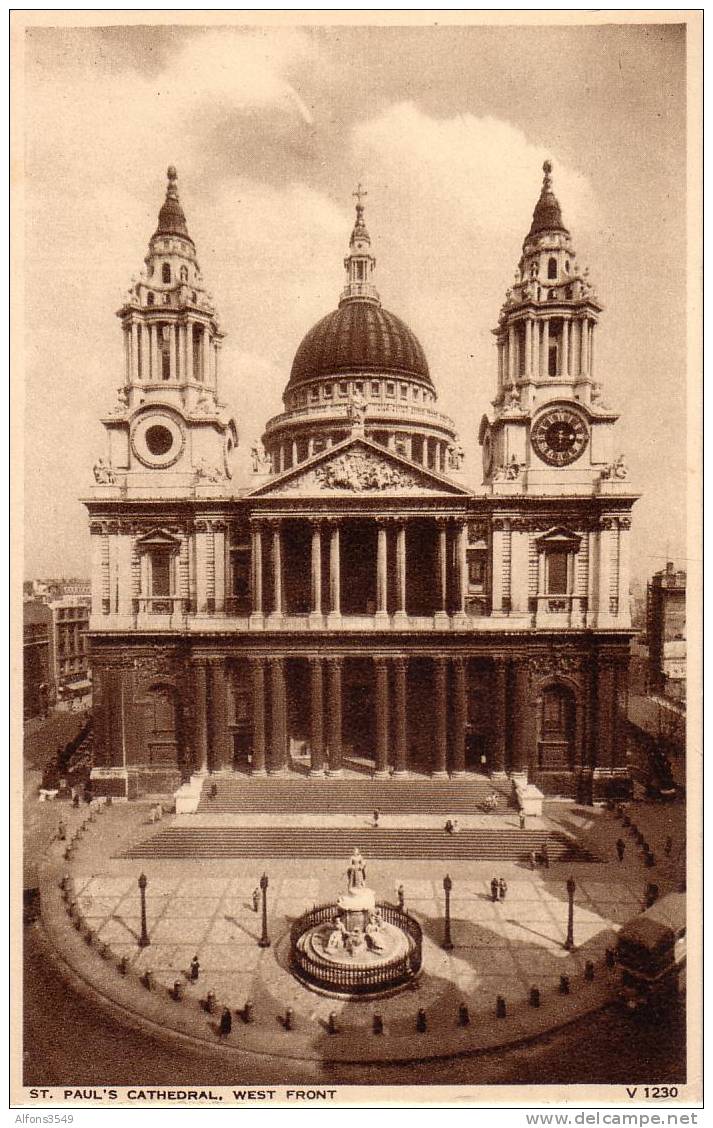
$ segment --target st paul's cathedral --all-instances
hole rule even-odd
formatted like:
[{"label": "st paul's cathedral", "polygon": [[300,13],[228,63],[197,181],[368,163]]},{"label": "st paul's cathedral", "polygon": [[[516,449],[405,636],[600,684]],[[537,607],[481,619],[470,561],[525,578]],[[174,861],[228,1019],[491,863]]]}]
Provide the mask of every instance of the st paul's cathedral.
[{"label": "st paul's cathedral", "polygon": [[310,329],[296,350],[280,413],[267,421],[247,481],[232,476],[239,428],[220,393],[222,328],[200,269],[172,169],[141,274],[118,312],[123,335],[124,379],[116,403],[102,419],[108,447],[96,463],[88,510],[92,549],[91,658],[95,682],[93,793],[132,798],[204,787],[206,779],[274,775],[289,778],[358,776],[372,781],[374,800],[397,779],[528,781],[546,794],[596,798],[626,767],[623,725],[629,658],[629,539],[634,495],[595,362],[595,338],[602,308],[577,256],[545,163],[542,187],[494,333],[498,352],[491,412],[481,422],[482,473],[469,477],[453,421],[438,410],[438,391],[423,347],[405,323],[382,305],[360,190],[338,306]]}]

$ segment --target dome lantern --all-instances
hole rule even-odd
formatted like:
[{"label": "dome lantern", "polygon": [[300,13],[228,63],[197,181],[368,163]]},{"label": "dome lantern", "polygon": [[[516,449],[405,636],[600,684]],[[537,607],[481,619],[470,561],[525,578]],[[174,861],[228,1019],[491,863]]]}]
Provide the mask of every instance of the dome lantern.
[{"label": "dome lantern", "polygon": [[364,221],[364,200],[368,194],[360,182],[352,194],[356,201],[356,217],[349,244],[349,251],[344,260],[346,275],[346,284],[340,297],[340,304],[356,299],[373,301],[380,304],[380,297],[373,282],[376,260],[371,251],[371,240]]}]

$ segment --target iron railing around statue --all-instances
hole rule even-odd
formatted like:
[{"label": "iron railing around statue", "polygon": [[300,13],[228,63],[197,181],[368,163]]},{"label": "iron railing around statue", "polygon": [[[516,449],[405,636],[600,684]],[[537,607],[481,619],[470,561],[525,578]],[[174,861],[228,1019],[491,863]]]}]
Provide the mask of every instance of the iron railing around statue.
[{"label": "iron railing around statue", "polygon": [[376,904],[384,921],[402,930],[408,938],[408,952],[380,965],[356,965],[352,967],[319,963],[310,957],[298,941],[311,929],[334,918],[340,911],[335,903],[316,906],[294,921],[290,930],[290,959],[293,972],[311,984],[336,993],[355,995],[391,990],[403,985],[416,976],[422,964],[422,929],[416,919],[396,906],[384,902]]}]

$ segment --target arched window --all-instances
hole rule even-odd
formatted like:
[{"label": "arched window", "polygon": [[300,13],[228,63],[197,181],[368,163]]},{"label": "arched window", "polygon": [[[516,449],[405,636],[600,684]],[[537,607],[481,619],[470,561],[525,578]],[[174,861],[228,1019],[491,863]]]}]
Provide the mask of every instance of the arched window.
[{"label": "arched window", "polygon": [[153,305],[154,303],[154,296],[153,292],[149,292],[147,295],[147,304],[149,305]]},{"label": "arched window", "polygon": [[165,284],[170,284],[171,280],[171,268],[169,263],[164,262],[162,265],[162,282]]},{"label": "arched window", "polygon": [[556,258],[552,257],[548,261],[548,268],[547,275],[548,279],[557,279],[557,262]]}]

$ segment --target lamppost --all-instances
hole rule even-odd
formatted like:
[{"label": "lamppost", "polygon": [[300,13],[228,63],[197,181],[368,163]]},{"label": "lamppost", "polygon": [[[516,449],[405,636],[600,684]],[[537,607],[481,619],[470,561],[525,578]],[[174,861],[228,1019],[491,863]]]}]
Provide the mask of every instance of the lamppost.
[{"label": "lamppost", "polygon": [[452,880],[448,874],[443,878],[443,885],[445,896],[445,908],[444,939],[441,947],[446,950],[452,950],[454,946],[451,938],[450,915],[450,895],[452,888]]},{"label": "lamppost", "polygon": [[146,875],[142,872],[138,879],[138,884],[140,892],[141,906],[141,931],[138,943],[140,948],[144,948],[150,944],[150,941],[147,930],[146,909],[146,894],[147,880]]},{"label": "lamppost", "polygon": [[567,935],[564,946],[566,950],[571,951],[574,947],[574,899],[576,888],[576,884],[572,876],[567,881],[566,886],[568,897],[568,922]]},{"label": "lamppost", "polygon": [[262,934],[258,944],[262,948],[266,948],[270,946],[270,940],[268,936],[267,925],[267,890],[269,882],[267,874],[264,873],[261,877],[259,883],[262,895]]}]

